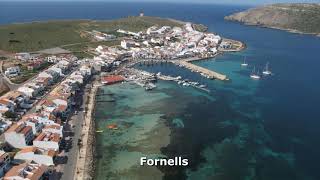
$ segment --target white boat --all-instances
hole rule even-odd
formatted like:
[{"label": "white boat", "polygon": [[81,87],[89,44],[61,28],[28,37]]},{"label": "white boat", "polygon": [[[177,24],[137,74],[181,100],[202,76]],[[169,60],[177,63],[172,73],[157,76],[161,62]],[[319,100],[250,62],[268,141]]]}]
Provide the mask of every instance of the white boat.
[{"label": "white boat", "polygon": [[186,82],[181,85],[185,86],[190,86],[190,84]]},{"label": "white boat", "polygon": [[243,66],[245,67],[246,66],[248,66],[248,65],[245,60],[247,58],[244,58],[244,62],[240,65]]},{"label": "white boat", "polygon": [[269,69],[268,67],[269,63],[267,63],[265,69],[262,73],[265,75],[271,75],[272,73]]},{"label": "white boat", "polygon": [[256,80],[260,79],[259,72],[257,73],[255,73],[255,66],[250,76],[252,79],[256,79]]},{"label": "white boat", "polygon": [[145,85],[145,90],[148,91],[153,89],[156,88],[156,85],[152,83],[149,83]]}]

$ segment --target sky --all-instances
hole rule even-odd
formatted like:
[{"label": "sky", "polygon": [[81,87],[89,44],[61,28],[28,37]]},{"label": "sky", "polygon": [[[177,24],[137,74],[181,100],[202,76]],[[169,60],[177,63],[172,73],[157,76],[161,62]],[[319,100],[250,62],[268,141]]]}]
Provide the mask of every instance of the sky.
[{"label": "sky", "polygon": [[257,5],[261,4],[280,3],[292,2],[293,3],[312,3],[310,2],[316,3],[320,3],[320,0],[0,0],[1,1],[43,1],[41,2],[50,1],[52,2],[57,1],[76,1],[85,1],[90,2],[94,1],[113,2],[164,2],[183,3],[205,3],[224,4],[257,4]]}]

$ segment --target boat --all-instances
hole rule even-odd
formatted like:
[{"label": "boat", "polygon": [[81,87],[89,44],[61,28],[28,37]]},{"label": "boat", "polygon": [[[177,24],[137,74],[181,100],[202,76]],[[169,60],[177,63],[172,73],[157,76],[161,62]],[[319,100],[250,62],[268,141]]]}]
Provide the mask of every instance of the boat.
[{"label": "boat", "polygon": [[181,85],[186,86],[190,86],[190,84],[186,82],[185,82]]},{"label": "boat", "polygon": [[263,72],[261,72],[265,75],[271,75],[272,74],[268,67],[269,65],[269,63],[267,63]]},{"label": "boat", "polygon": [[108,129],[117,130],[118,128],[119,127],[115,124],[111,124],[107,126]]},{"label": "boat", "polygon": [[252,79],[256,79],[256,80],[260,79],[259,72],[255,73],[255,66],[250,76]]},{"label": "boat", "polygon": [[246,66],[248,66],[248,65],[245,60],[247,58],[244,58],[244,62],[240,65],[243,66],[245,67]]},{"label": "boat", "polygon": [[102,133],[104,131],[102,130],[96,130],[96,133]]}]

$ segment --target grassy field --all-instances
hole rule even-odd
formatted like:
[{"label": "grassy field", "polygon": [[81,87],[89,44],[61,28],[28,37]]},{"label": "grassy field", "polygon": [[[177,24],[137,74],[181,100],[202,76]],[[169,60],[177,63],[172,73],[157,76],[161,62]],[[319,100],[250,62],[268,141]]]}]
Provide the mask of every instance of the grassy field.
[{"label": "grassy field", "polygon": [[283,4],[276,4],[258,7],[254,8],[225,17],[225,19],[230,20],[238,21],[246,24],[263,26],[266,27],[277,28],[289,30],[293,30],[304,33],[320,34],[320,4],[304,3],[287,3]]},{"label": "grassy field", "polygon": [[[62,21],[34,22],[31,23],[15,24],[0,26],[0,50],[3,50],[11,52],[25,52],[36,51],[49,48],[78,43],[84,43],[84,45],[66,46],[66,49],[76,49],[91,43],[92,41],[84,31],[96,30],[105,32],[114,33],[118,29],[122,29],[136,32],[147,28],[153,25],[157,25],[161,26],[165,25],[174,26],[182,26],[182,22],[166,19],[155,17],[130,17],[109,21],[78,20]],[[202,28],[202,26],[198,26],[196,27]]]}]

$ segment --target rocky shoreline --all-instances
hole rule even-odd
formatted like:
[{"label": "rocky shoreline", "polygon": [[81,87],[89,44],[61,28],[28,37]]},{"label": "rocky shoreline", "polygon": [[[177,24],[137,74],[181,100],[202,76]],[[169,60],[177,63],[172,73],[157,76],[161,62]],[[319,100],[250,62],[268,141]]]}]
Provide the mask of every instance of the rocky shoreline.
[{"label": "rocky shoreline", "polygon": [[273,4],[260,7],[253,8],[240,12],[235,13],[225,17],[224,20],[235,21],[247,25],[256,26],[275,29],[282,30],[293,33],[320,36],[320,30],[319,26],[320,18],[319,14],[316,12],[320,11],[320,4],[310,3],[288,3],[286,4]]},{"label": "rocky shoreline", "polygon": [[95,150],[95,123],[94,119],[95,107],[95,97],[98,90],[101,85],[98,79],[96,78],[92,84],[92,87],[88,93],[88,97],[89,97],[85,107],[86,111],[84,122],[81,135],[81,145],[82,145],[79,151],[74,179],[81,180],[86,180],[93,179],[94,177]]}]

